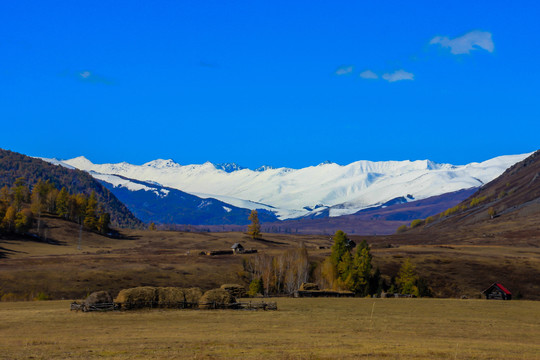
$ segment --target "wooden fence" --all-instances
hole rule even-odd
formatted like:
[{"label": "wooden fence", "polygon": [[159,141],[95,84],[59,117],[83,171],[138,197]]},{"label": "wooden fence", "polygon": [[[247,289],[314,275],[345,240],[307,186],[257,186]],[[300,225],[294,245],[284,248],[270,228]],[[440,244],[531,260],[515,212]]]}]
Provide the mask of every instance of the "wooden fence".
[{"label": "wooden fence", "polygon": [[87,312],[100,311],[126,310],[150,308],[183,309],[225,309],[248,310],[277,310],[277,302],[238,302],[230,304],[224,304],[215,302],[205,303],[192,303],[183,301],[181,302],[168,303],[148,302],[124,303],[105,303],[92,305],[80,304],[76,302],[71,303],[70,310]]}]

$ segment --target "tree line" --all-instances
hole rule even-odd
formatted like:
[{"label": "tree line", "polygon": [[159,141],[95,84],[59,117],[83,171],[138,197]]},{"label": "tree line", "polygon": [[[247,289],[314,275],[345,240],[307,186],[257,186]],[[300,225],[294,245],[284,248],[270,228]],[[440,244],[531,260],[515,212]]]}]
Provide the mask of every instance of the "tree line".
[{"label": "tree line", "polygon": [[[396,276],[390,277],[390,283],[386,282],[379,269],[373,267],[370,247],[364,239],[358,246],[348,238],[347,234],[340,230],[336,232],[333,238],[334,243],[331,249],[331,255],[322,262],[319,275],[323,287],[336,290],[349,290],[360,296],[368,296],[379,295],[383,292],[397,293],[419,297],[424,296],[431,296],[431,292],[425,280],[417,274],[415,265],[407,258],[402,264]],[[352,248],[356,248],[353,255]]]},{"label": "tree line", "polygon": [[70,194],[64,186],[59,190],[52,182],[39,180],[31,187],[27,184],[25,178],[20,177],[14,183],[10,188],[6,185],[0,189],[0,233],[27,233],[37,222],[37,230],[39,235],[41,224],[41,218],[43,214],[52,214],[79,224],[88,230],[95,231],[105,234],[109,232],[110,218],[109,213],[104,211],[104,206],[98,201],[94,191],[89,195],[82,193]]}]

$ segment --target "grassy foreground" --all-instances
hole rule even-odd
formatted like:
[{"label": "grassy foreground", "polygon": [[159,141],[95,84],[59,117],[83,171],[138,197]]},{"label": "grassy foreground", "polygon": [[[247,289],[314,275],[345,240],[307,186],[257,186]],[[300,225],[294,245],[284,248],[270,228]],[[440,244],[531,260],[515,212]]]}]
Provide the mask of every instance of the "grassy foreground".
[{"label": "grassy foreground", "polygon": [[142,358],[177,359],[227,358],[260,359],[264,358],[295,359],[357,358],[424,359],[540,359],[540,302],[511,301],[416,299],[301,299],[279,298],[279,311],[267,312],[221,310],[215,311],[179,310],[151,310],[132,312],[94,313],[69,312],[69,301],[0,303],[0,358],[11,359],[31,358],[38,359],[61,358],[114,358],[121,359]]}]

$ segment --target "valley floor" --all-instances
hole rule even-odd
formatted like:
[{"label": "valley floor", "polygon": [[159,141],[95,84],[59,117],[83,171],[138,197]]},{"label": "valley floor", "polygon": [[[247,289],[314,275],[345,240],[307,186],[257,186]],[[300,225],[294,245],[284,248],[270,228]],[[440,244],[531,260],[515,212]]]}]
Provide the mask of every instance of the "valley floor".
[{"label": "valley floor", "polygon": [[60,358],[83,359],[105,358],[118,359],[149,358],[172,359],[233,359],[351,359],[355,358],[418,359],[540,359],[540,302],[433,299],[364,299],[360,298],[308,299],[277,298],[278,311],[192,310],[147,310],[128,312],[96,313],[70,312],[69,301],[24,302],[0,303],[0,317],[1,359],[39,359]]},{"label": "valley floor", "polygon": [[[206,290],[228,283],[248,284],[242,261],[252,255],[200,256],[201,251],[229,249],[236,242],[242,243],[246,249],[257,249],[259,253],[277,254],[304,242],[312,262],[318,262],[330,254],[331,238],[327,236],[264,234],[264,240],[253,240],[243,233],[198,233],[163,231],[124,231],[125,239],[111,239],[92,233],[84,233],[79,244],[77,225],[52,219],[50,223],[50,244],[29,239],[0,239],[0,300],[31,300],[39,295],[57,299],[81,299],[93,291],[108,290],[114,297],[120,289],[145,285],[156,286],[200,287]],[[510,236],[498,238],[485,237],[480,229],[478,235],[470,233],[467,237],[448,233],[445,238],[428,233],[408,234],[377,237],[352,236],[357,243],[366,238],[372,248],[373,262],[387,279],[396,274],[401,264],[408,258],[417,266],[417,271],[428,283],[436,297],[458,297],[479,298],[482,291],[495,282],[500,282],[513,292],[515,298],[540,301],[540,251],[538,235],[516,238]]]}]

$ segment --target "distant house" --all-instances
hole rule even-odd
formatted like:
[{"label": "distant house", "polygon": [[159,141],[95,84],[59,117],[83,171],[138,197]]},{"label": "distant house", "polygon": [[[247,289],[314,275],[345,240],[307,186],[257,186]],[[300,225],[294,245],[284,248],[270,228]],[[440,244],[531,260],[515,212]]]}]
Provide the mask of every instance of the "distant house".
[{"label": "distant house", "polygon": [[507,300],[511,300],[512,296],[511,292],[502,285],[503,284],[497,283],[493,283],[491,286],[482,292],[486,297],[486,299]]},{"label": "distant house", "polygon": [[239,243],[235,243],[231,248],[235,254],[238,253],[244,253],[244,247]]}]

